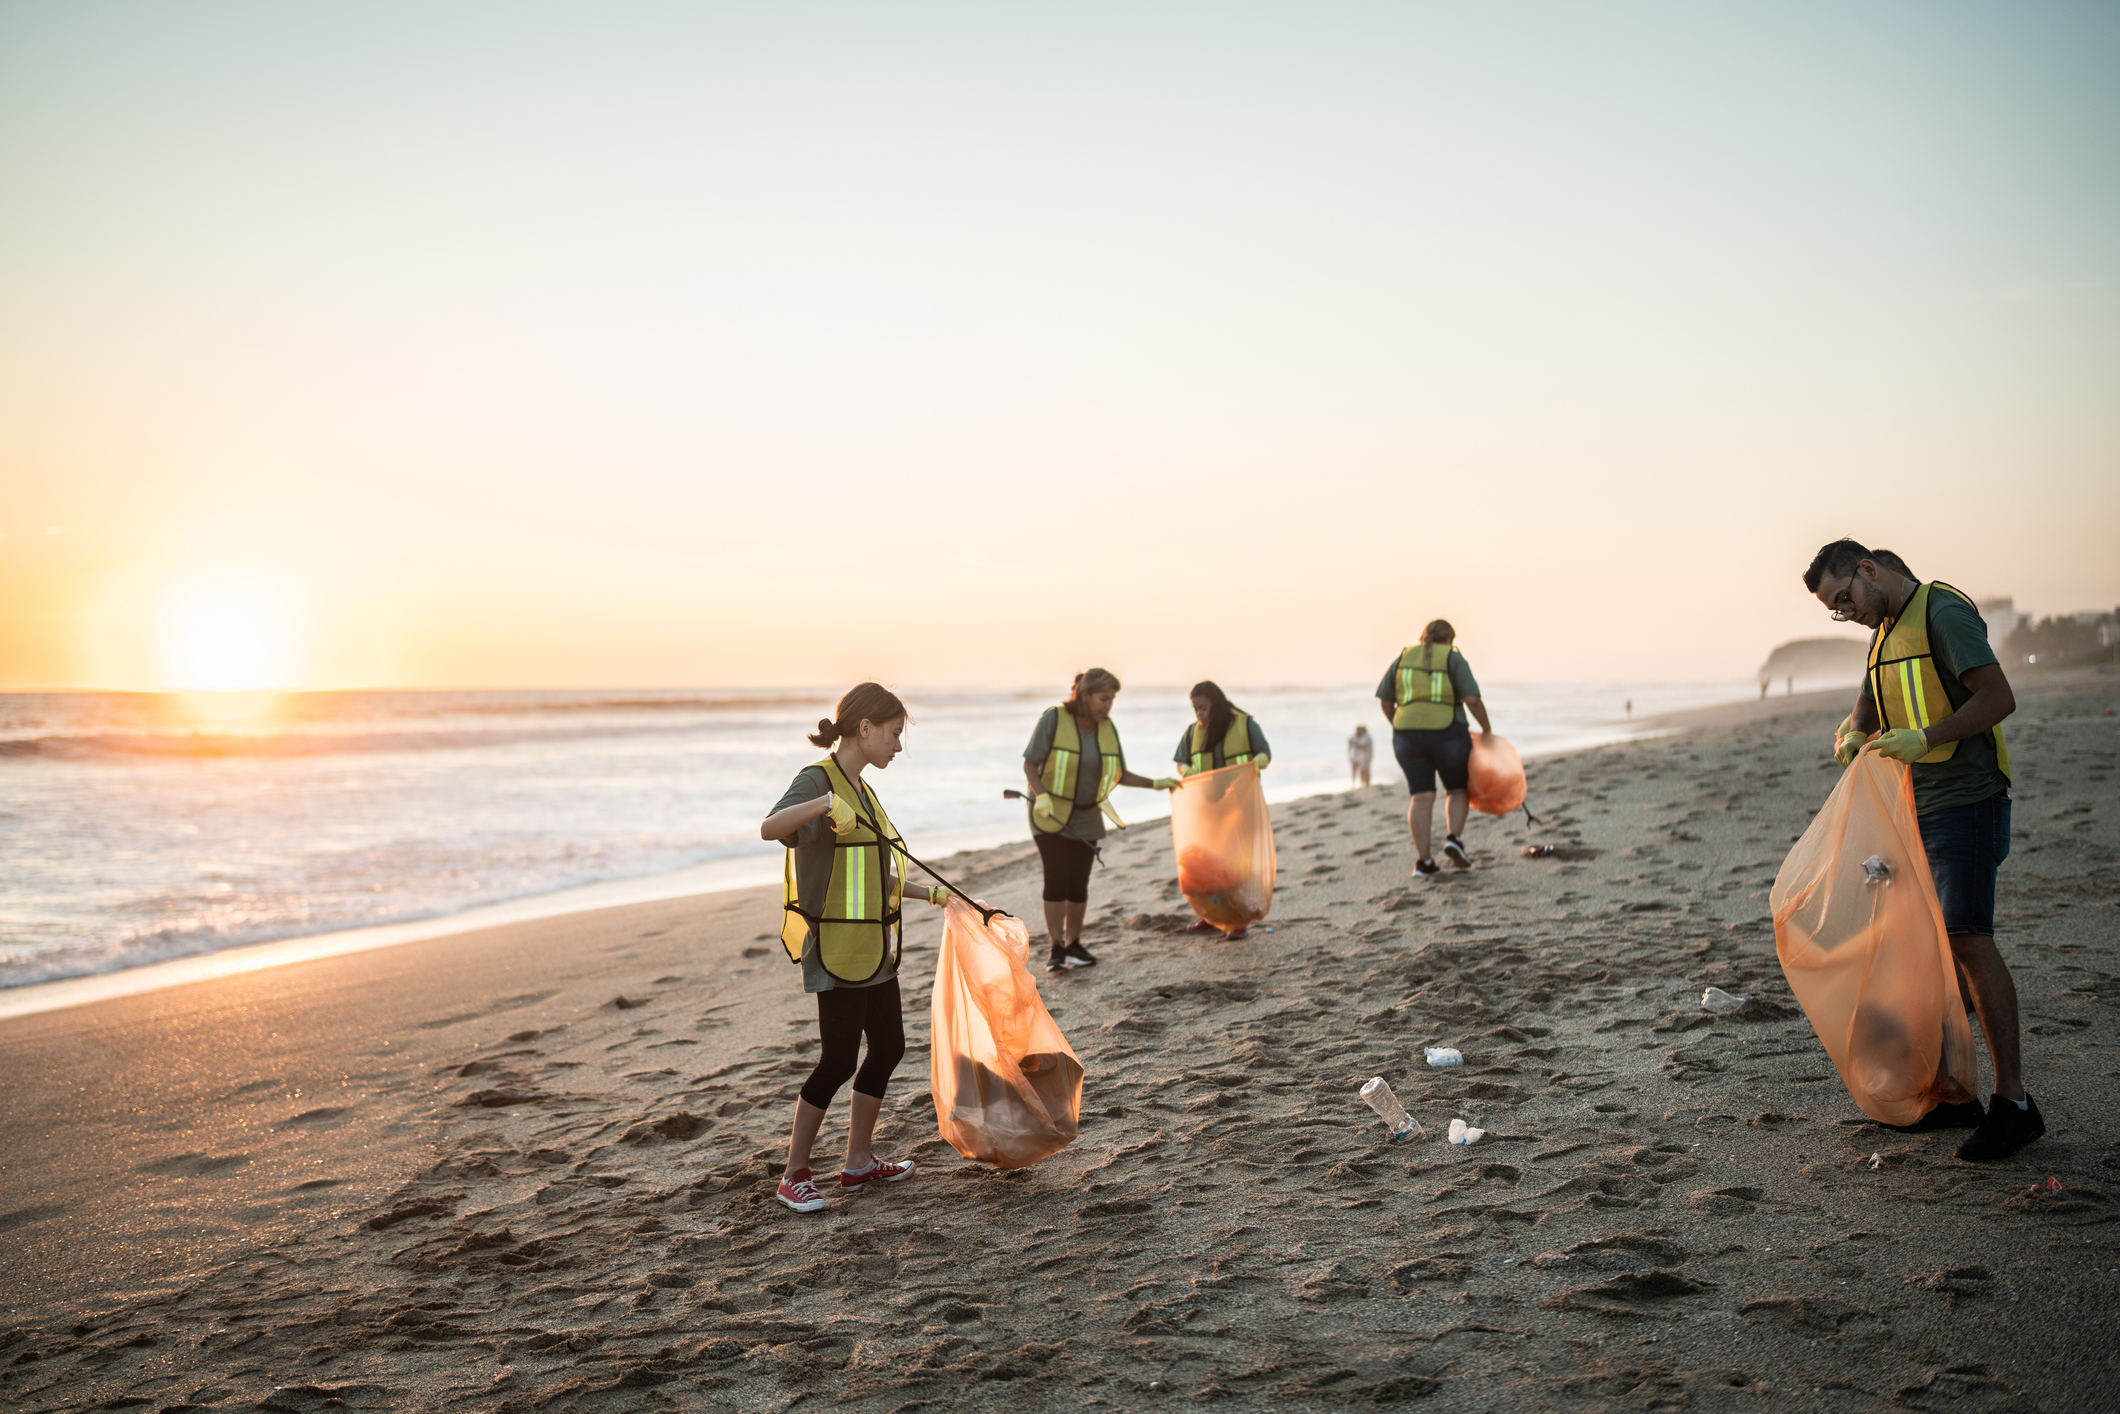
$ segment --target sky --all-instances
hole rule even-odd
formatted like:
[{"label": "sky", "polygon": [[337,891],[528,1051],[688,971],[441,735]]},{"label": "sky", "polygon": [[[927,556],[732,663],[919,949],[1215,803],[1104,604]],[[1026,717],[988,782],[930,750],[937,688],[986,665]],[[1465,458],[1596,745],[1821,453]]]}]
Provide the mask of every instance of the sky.
[{"label": "sky", "polygon": [[1842,533],[1899,551],[1918,572],[2044,615],[2120,604],[2120,8],[2107,4],[926,5],[9,3],[0,12],[0,689],[373,686],[1058,685],[1092,662],[1146,681],[1369,683],[1431,617],[1448,617],[1483,680],[1742,680],[1781,640],[1839,632],[1799,583],[1812,552]]}]

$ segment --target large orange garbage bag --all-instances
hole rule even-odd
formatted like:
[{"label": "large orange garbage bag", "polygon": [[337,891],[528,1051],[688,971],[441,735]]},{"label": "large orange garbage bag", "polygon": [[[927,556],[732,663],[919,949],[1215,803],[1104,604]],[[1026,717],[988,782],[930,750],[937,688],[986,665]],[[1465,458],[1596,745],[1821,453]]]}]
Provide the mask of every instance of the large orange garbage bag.
[{"label": "large orange garbage bag", "polygon": [[1271,823],[1256,767],[1247,763],[1187,776],[1172,794],[1172,833],[1181,891],[1199,918],[1226,930],[1234,930],[1264,918],[1269,910],[1277,871]]},{"label": "large orange garbage bag", "polygon": [[1472,736],[1472,749],[1468,767],[1468,803],[1472,809],[1494,816],[1506,816],[1523,805],[1527,792],[1527,782],[1520,758],[1513,745],[1497,734],[1477,733]]},{"label": "large orange garbage bag", "polygon": [[1961,1103],[1974,1097],[1978,1073],[1956,971],[1918,828],[1908,767],[1871,753],[1858,757],[1787,857],[1769,894],[1777,949],[1787,980],[1857,1104],[1871,1118],[1890,1124],[1910,1124],[1940,1102]]},{"label": "large orange garbage bag", "polygon": [[1077,1131],[1084,1069],[1045,1007],[1028,966],[1029,936],[1023,921],[999,915],[986,922],[977,908],[954,896],[948,902],[931,1003],[931,1086],[940,1136],[963,1156],[1004,1168],[1025,1168],[1071,1143]]}]

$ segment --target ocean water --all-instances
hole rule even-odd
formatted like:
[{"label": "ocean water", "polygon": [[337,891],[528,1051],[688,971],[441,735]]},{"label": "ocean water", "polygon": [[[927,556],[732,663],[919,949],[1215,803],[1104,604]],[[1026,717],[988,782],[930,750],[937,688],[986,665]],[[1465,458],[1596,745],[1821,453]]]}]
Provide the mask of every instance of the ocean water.
[{"label": "ocean water", "polygon": [[[228,699],[126,694],[0,695],[0,988],[105,972],[254,943],[456,914],[480,906],[689,870],[703,888],[777,880],[782,852],[755,829],[794,774],[821,754],[802,738],[832,706],[826,692],[761,691],[465,691],[327,693]],[[925,858],[1029,836],[1022,805],[1000,794],[1022,784],[1020,752],[1049,696],[1026,692],[914,692],[905,754],[872,780],[914,851]],[[1748,683],[1487,685],[1496,728],[1529,757],[1627,736],[1623,704],[1631,698],[1635,717],[1753,696]],[[1270,800],[1346,787],[1345,741],[1358,722],[1378,737],[1375,780],[1399,780],[1368,683],[1342,687],[1233,689],[1271,736]],[[1133,770],[1162,775],[1191,713],[1182,688],[1130,687],[1114,712]],[[1122,788],[1113,803],[1129,822],[1168,813],[1162,795]]]}]

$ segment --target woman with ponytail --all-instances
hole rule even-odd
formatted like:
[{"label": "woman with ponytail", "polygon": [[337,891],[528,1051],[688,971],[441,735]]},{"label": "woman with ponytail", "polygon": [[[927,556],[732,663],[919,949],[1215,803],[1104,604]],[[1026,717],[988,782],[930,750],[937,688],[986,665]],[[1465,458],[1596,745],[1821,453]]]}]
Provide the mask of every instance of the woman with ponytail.
[{"label": "woman with ponytail", "polygon": [[1068,700],[1043,712],[1024,752],[1024,772],[1030,787],[1031,822],[1044,873],[1044,912],[1050,943],[1049,974],[1097,963],[1080,939],[1086,909],[1088,877],[1105,831],[1105,817],[1124,827],[1107,801],[1114,785],[1167,790],[1178,785],[1174,778],[1151,779],[1126,770],[1116,728],[1109,718],[1120,681],[1106,669],[1092,668],[1076,675]]},{"label": "woman with ponytail", "polygon": [[[1262,772],[1270,762],[1270,746],[1257,720],[1233,705],[1219,686],[1211,680],[1198,683],[1189,694],[1196,722],[1182,734],[1173,757],[1181,777],[1249,762]],[[1196,933],[1223,932],[1218,926],[1201,917],[1185,931]],[[1242,925],[1226,933],[1230,939],[1242,938],[1247,930]]]},{"label": "woman with ponytail", "polygon": [[[913,1172],[913,1163],[880,1160],[872,1151],[873,1133],[890,1077],[906,1049],[897,969],[902,942],[901,910],[905,892],[903,845],[874,791],[861,779],[866,767],[884,770],[901,750],[907,711],[897,695],[875,683],[862,683],[847,693],[808,741],[831,754],[801,771],[760,827],[761,837],[786,846],[782,940],[791,960],[800,963],[806,991],[817,996],[822,1051],[796,1105],[786,1166],[776,1197],[796,1212],[816,1212],[830,1205],[811,1180],[810,1150],[832,1099],[851,1077],[853,1085],[847,1150],[838,1184],[842,1191],[901,1181]],[[946,889],[915,890],[933,904],[945,902]]]}]

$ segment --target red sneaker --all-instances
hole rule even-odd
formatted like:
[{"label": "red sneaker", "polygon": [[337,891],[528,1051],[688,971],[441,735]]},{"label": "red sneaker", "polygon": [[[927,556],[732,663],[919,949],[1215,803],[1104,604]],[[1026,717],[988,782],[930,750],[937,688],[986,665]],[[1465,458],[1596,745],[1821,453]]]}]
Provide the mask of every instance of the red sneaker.
[{"label": "red sneaker", "polygon": [[893,1162],[873,1158],[871,1164],[863,1170],[853,1172],[841,1171],[840,1182],[842,1189],[855,1189],[876,1181],[896,1183],[910,1176],[915,1168],[913,1161]]},{"label": "red sneaker", "polygon": [[784,1176],[777,1186],[776,1199],[788,1208],[801,1213],[815,1212],[829,1207],[830,1203],[813,1184],[810,1170],[804,1169]]}]

